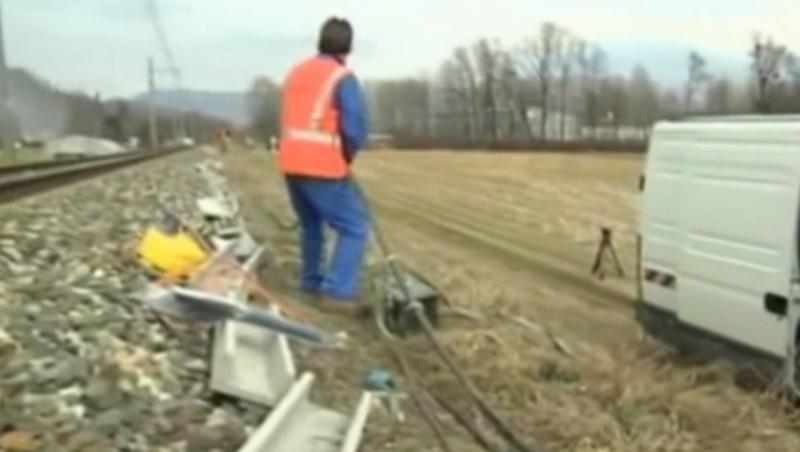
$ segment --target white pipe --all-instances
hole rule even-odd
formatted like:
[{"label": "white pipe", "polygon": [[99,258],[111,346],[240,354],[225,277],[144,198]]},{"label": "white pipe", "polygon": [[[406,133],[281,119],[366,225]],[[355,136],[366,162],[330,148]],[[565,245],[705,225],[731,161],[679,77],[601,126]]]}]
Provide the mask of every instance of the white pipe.
[{"label": "white pipe", "polygon": [[246,443],[238,452],[263,452],[262,447],[275,435],[279,435],[281,429],[285,427],[284,423],[296,408],[297,409],[308,396],[315,377],[313,373],[305,372],[302,376],[294,385],[274,410],[270,414],[266,421],[256,430]]},{"label": "white pipe", "polygon": [[362,396],[350,424],[345,436],[340,452],[356,452],[360,444],[362,438],[365,425],[375,397],[372,392],[366,391]]}]

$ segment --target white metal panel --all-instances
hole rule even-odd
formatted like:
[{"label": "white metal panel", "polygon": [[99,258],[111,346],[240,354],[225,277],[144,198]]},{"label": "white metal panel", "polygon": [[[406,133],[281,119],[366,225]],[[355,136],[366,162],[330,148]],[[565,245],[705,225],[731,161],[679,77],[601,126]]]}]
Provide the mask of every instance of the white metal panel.
[{"label": "white metal panel", "polygon": [[[215,332],[212,357],[210,385],[212,390],[240,398],[251,402],[268,406],[275,406],[288,391],[294,381],[296,371],[292,355],[285,336],[256,326],[228,321],[215,326]],[[235,346],[234,350],[227,350],[228,333],[233,335]],[[235,329],[230,328],[235,324]]]},{"label": "white metal panel", "polygon": [[750,123],[696,122],[692,123],[664,123],[657,126],[648,156],[647,177],[641,221],[643,240],[643,267],[659,270],[676,270],[677,290],[672,291],[645,284],[644,298],[648,303],[673,309],[677,300],[678,314],[682,321],[747,345],[782,356],[787,346],[787,322],[764,309],[764,295],[768,292],[788,297],[796,238],[796,223],[800,189],[800,122],[756,122]]},{"label": "white metal panel", "polygon": [[238,452],[355,452],[359,447],[364,429],[374,398],[373,394],[365,392],[362,396],[353,415],[348,416],[332,410],[320,407],[311,402],[309,398],[315,376],[307,371],[302,376]]},{"label": "white metal panel", "polygon": [[[681,208],[683,192],[681,188],[684,179],[685,163],[684,149],[674,145],[657,129],[653,135],[645,169],[645,188],[640,216],[640,231],[642,238],[642,267],[676,275],[678,268],[681,242],[681,231],[678,212]],[[646,282],[643,286],[643,297],[646,302],[673,312],[677,310],[677,291]]]},{"label": "white metal panel", "polygon": [[[292,353],[285,335],[256,326],[234,321],[227,321],[216,324],[212,352],[210,386],[212,390],[240,398],[254,403],[272,406],[276,405],[291,387],[296,376],[296,369]],[[255,278],[255,270],[259,264],[264,253],[264,247],[257,247],[243,265],[241,274],[233,284],[231,298],[245,304],[249,293],[246,277]],[[280,314],[276,307],[271,308],[276,315]],[[244,230],[241,235],[250,235]],[[231,245],[235,252],[236,246]]]},{"label": "white metal panel", "polygon": [[681,213],[687,239],[682,250],[679,280],[679,317],[684,321],[761,350],[781,356],[785,353],[787,328],[784,319],[768,313],[764,308],[764,297],[767,293],[788,296],[798,197],[797,162],[800,158],[800,146],[765,142],[753,143],[743,139],[740,143],[707,141],[695,146],[687,161],[686,202]]},{"label": "white metal panel", "polygon": [[733,122],[688,122],[684,123],[678,122],[663,122],[658,124],[654,135],[659,134],[662,139],[668,141],[682,141],[688,143],[697,143],[701,142],[741,144],[745,143],[779,145],[777,144],[797,145],[800,132],[800,121],[796,122],[755,122],[751,123]]}]

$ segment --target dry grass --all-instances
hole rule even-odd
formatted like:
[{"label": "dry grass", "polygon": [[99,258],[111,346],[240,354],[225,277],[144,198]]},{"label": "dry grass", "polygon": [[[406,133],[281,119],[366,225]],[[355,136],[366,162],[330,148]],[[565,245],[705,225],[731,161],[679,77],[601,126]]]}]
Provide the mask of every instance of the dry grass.
[{"label": "dry grass", "polygon": [[0,167],[7,166],[20,165],[34,163],[42,161],[49,160],[50,158],[44,151],[35,149],[7,150],[9,149],[4,150],[0,149]]},{"label": "dry grass", "polygon": [[[588,276],[599,226],[610,224],[627,269],[632,271],[636,186],[641,160],[621,156],[507,155],[440,153],[376,153],[360,162],[358,170],[393,245],[405,260],[437,282],[461,311],[445,315],[440,337],[515,431],[540,440],[555,451],[585,452],[696,451],[800,451],[800,423],[790,410],[769,393],[742,390],[733,383],[733,372],[724,363],[692,362],[643,337],[632,318],[630,307],[631,279],[596,282]],[[276,258],[269,272],[270,282],[291,298],[297,266],[295,233],[277,230],[265,211],[288,215],[284,189],[267,156],[250,154],[229,155],[227,170],[240,191],[255,229],[271,245]],[[354,349],[343,357],[302,350],[302,365],[319,373],[321,383],[317,398],[348,411],[357,397],[363,372],[372,365],[393,364],[371,327],[319,318],[326,327],[348,329],[356,340]],[[381,410],[371,417],[364,450],[438,450],[427,426],[413,413],[406,424],[396,424]],[[477,419],[458,386],[421,337],[402,344],[409,360],[424,383]],[[446,421],[446,430],[462,451],[479,450],[452,421]],[[450,417],[438,410],[437,417],[446,420]]]},{"label": "dry grass", "polygon": [[[442,336],[459,361],[471,371],[471,377],[504,413],[519,432],[525,432],[530,438],[545,438],[553,450],[570,451],[785,451],[800,448],[800,424],[785,404],[769,393],[745,392],[733,383],[733,370],[723,363],[689,363],[652,341],[641,339],[622,343],[613,349],[577,339],[573,331],[549,328],[547,323],[515,322],[523,308],[503,296],[506,291],[472,275],[468,280],[449,283],[468,287],[485,300],[496,300],[478,311],[483,318],[479,321],[459,320],[448,322]],[[438,390],[457,399],[460,394],[449,375],[420,342],[409,347],[416,368],[422,368]]]}]

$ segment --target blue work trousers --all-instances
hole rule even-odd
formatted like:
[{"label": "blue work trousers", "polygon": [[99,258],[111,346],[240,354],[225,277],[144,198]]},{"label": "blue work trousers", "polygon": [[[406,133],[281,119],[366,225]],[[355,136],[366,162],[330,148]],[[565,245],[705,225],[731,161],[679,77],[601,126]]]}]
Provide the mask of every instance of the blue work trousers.
[{"label": "blue work trousers", "polygon": [[[299,220],[302,261],[301,287],[306,293],[323,294],[343,301],[356,299],[359,295],[359,279],[368,239],[370,226],[367,212],[361,195],[349,180],[326,180],[288,176],[287,183],[290,199]],[[325,248],[323,225],[329,226],[337,235],[337,240],[330,263],[326,269],[324,252]]]}]

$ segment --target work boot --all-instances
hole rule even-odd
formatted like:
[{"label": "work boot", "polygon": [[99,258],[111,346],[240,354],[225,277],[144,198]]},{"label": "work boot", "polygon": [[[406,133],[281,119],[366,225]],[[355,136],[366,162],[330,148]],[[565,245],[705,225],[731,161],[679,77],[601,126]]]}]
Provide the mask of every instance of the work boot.
[{"label": "work boot", "polygon": [[301,290],[299,297],[300,301],[308,305],[317,306],[321,304],[321,294],[318,292],[303,290]]},{"label": "work boot", "polygon": [[324,294],[320,299],[319,306],[322,310],[331,313],[340,314],[352,317],[362,317],[369,314],[369,307],[356,300],[344,300],[335,298]]}]

